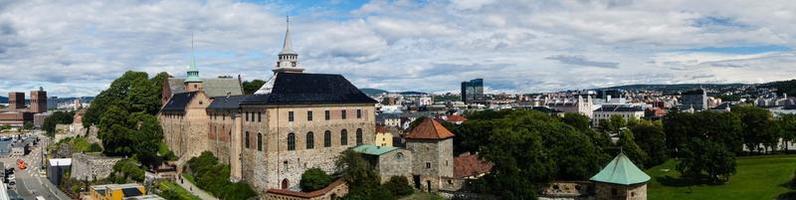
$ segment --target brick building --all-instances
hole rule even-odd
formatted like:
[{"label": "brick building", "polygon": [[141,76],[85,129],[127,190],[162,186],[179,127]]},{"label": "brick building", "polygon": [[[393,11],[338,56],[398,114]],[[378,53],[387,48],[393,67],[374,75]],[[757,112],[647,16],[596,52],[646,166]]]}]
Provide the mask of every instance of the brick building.
[{"label": "brick building", "polygon": [[[25,94],[21,92],[9,92],[9,106],[4,110],[0,110],[0,126],[7,126],[22,127],[26,123],[34,123],[34,115],[47,112],[47,93],[41,88],[30,92],[31,98],[30,107],[27,107],[25,101]],[[48,115],[43,115],[41,116],[45,117]],[[43,122],[43,119],[38,120]]]}]

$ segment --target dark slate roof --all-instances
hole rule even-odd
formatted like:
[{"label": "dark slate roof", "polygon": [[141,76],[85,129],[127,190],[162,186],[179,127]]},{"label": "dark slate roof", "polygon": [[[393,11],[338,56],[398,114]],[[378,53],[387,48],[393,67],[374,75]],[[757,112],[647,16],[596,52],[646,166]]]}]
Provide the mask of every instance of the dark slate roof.
[{"label": "dark slate roof", "polygon": [[291,105],[314,104],[323,104],[327,103],[332,104],[373,103],[374,104],[378,102],[366,95],[341,75],[331,74],[286,73],[278,73],[275,78],[273,87],[269,93],[252,95],[245,99],[241,104],[248,105]]},{"label": "dark slate roof", "polygon": [[221,109],[234,109],[239,108],[240,103],[244,100],[250,96],[239,95],[238,96],[220,97],[216,97],[213,101],[208,107],[208,109],[220,110]]},{"label": "dark slate roof", "polygon": [[[229,93],[229,95],[242,95],[242,88],[239,79],[235,78],[211,78],[209,79],[202,79],[203,83],[202,83],[204,92],[210,97],[225,96]],[[172,94],[181,93],[185,92],[184,87],[184,79],[180,78],[169,78],[168,81]]]},{"label": "dark slate roof", "polygon": [[197,93],[198,92],[183,92],[185,93],[181,93],[173,94],[172,96],[166,104],[161,111],[164,112],[184,112],[186,107],[188,104],[194,97]]},{"label": "dark slate roof", "polygon": [[601,105],[603,106],[598,109],[594,111],[609,112],[643,112],[644,110],[641,106],[631,105]]}]

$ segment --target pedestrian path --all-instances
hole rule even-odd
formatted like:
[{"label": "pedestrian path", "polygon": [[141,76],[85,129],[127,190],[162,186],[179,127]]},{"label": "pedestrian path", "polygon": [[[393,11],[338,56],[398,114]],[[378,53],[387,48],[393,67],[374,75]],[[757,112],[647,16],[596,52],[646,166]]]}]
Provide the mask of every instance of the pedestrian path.
[{"label": "pedestrian path", "polygon": [[190,192],[200,198],[204,200],[218,200],[218,199],[209,193],[195,186],[194,184],[187,180],[184,180],[180,174],[178,180],[176,180],[176,183]]}]

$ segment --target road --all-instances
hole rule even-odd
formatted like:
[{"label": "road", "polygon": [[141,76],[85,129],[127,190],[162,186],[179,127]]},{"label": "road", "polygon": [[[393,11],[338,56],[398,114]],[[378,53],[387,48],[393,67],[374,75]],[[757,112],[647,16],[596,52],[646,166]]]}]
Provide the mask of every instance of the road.
[{"label": "road", "polygon": [[[38,134],[41,139],[40,143],[32,147],[30,154],[22,157],[28,165],[26,170],[16,169],[15,173],[16,179],[16,191],[26,200],[35,200],[35,196],[41,196],[49,200],[67,200],[71,199],[48,180],[46,176],[41,170],[42,147],[46,147],[48,143],[47,137],[42,134]],[[5,157],[0,159],[8,167],[17,167],[16,164],[17,157]]]}]

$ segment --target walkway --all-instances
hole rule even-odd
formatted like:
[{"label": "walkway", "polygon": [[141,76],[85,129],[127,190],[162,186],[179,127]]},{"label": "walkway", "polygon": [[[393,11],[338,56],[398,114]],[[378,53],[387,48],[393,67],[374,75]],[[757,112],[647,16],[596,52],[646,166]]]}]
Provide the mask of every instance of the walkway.
[{"label": "walkway", "polygon": [[183,175],[179,175],[179,178],[182,178],[182,181],[180,179],[176,180],[176,183],[190,192],[200,198],[204,200],[219,200],[211,194],[197,187],[192,183],[190,181],[186,180],[181,176]]}]

